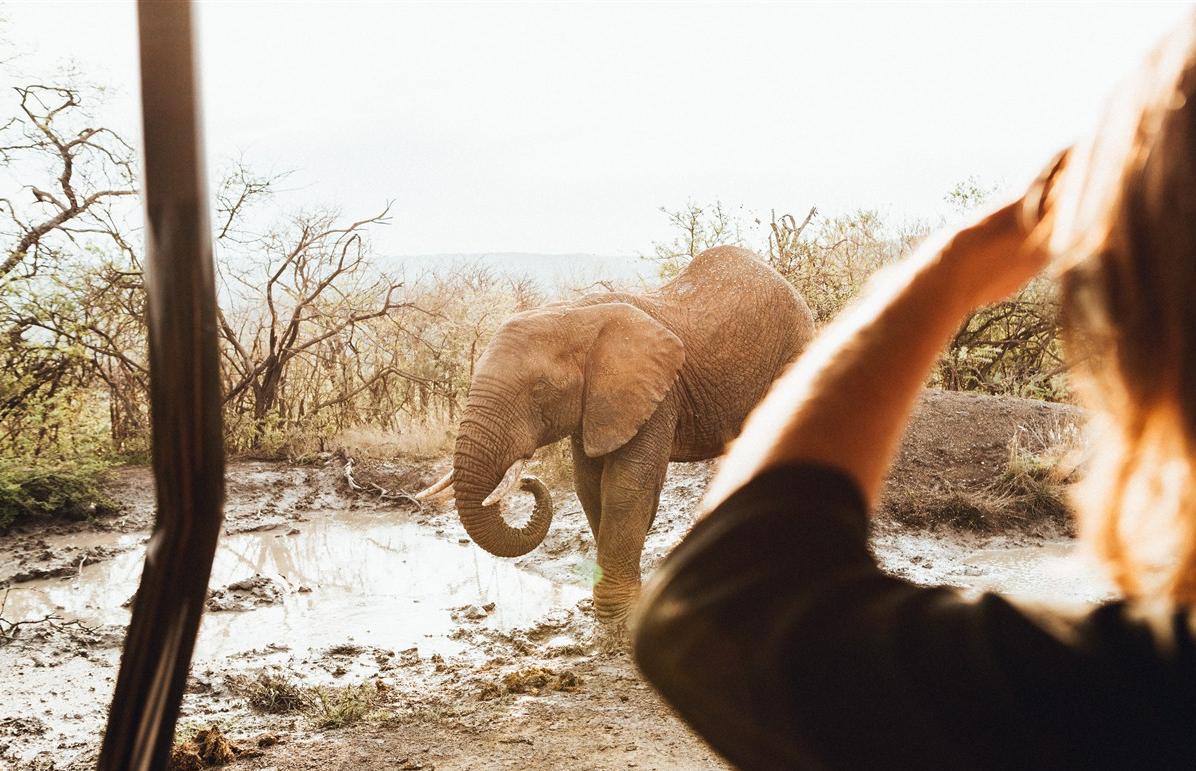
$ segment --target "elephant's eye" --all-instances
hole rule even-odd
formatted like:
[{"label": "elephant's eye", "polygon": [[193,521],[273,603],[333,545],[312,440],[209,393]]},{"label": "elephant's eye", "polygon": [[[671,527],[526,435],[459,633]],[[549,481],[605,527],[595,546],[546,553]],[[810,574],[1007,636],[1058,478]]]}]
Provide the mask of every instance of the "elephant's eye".
[{"label": "elephant's eye", "polygon": [[531,391],[532,398],[536,403],[543,404],[552,400],[556,395],[558,390],[550,381],[545,378],[539,378],[533,385]]}]

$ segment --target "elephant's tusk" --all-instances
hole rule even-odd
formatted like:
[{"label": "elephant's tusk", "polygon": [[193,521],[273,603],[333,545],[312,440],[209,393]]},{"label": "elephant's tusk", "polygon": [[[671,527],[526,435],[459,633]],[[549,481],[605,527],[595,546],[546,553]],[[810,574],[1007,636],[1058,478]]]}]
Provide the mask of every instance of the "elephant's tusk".
[{"label": "elephant's tusk", "polygon": [[412,496],[416,500],[434,499],[442,497],[447,494],[446,491],[451,491],[454,471],[450,469],[442,478],[430,486]]},{"label": "elephant's tusk", "polygon": [[451,483],[443,489],[420,500],[425,501],[437,501],[446,499],[454,496],[455,492],[454,485]]},{"label": "elephant's tusk", "polygon": [[519,460],[513,465],[508,470],[494,491],[489,494],[483,502],[483,506],[490,506],[502,500],[511,490],[520,481],[525,460]]}]

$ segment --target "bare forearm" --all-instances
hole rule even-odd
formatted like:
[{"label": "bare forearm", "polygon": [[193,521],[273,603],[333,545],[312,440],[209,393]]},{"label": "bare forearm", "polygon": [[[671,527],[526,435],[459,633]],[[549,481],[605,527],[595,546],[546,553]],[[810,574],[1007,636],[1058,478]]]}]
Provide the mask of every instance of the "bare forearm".
[{"label": "bare forearm", "polygon": [[704,507],[707,511],[761,471],[789,462],[806,460],[839,468],[855,478],[870,503],[875,500],[910,411],[939,353],[972,305],[971,295],[944,258],[944,239],[925,244],[916,256],[886,274],[878,275],[862,300],[829,326],[802,357],[780,379],[750,417],[712,482]]}]

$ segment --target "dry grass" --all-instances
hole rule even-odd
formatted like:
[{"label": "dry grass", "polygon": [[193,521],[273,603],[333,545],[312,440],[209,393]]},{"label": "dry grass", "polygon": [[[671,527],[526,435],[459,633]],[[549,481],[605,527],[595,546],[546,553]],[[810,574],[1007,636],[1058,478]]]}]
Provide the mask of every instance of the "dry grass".
[{"label": "dry grass", "polygon": [[197,731],[193,738],[176,744],[173,748],[168,763],[168,771],[196,771],[207,768],[224,766],[236,760],[242,750],[227,739],[221,731],[218,725],[213,724],[209,728]]},{"label": "dry grass", "polygon": [[256,711],[272,714],[285,714],[302,710],[310,705],[311,697],[307,690],[284,675],[261,672],[256,679],[244,687],[244,695],[250,707]]},{"label": "dry grass", "polygon": [[945,528],[984,533],[992,533],[1010,530],[1037,530],[1045,527],[1071,532],[1073,524],[1068,502],[1068,490],[1084,460],[1084,446],[1080,429],[1074,423],[1059,421],[1045,428],[1030,429],[1020,426],[1009,441],[1009,454],[1004,466],[988,485],[978,490],[951,487],[930,493],[920,490],[891,490],[883,503],[887,515],[897,524],[918,528]]},{"label": "dry grass", "polygon": [[884,502],[885,511],[893,522],[903,526],[919,529],[943,528],[976,532],[995,532],[1026,524],[1024,519],[1011,497],[988,492],[979,492],[955,489],[931,492],[902,490],[890,493]]},{"label": "dry grass", "polygon": [[539,449],[535,455],[527,470],[539,478],[551,489],[555,489],[573,486],[573,464],[570,439],[566,438],[556,443]]},{"label": "dry grass", "polygon": [[1066,486],[1025,475],[1003,476],[983,490],[948,489],[929,493],[922,491],[893,491],[884,501],[884,509],[890,519],[899,525],[921,529],[945,528],[980,533],[994,533],[1012,530],[1040,530],[1046,528],[1071,532],[1072,524]]},{"label": "dry grass", "polygon": [[318,687],[311,689],[312,698],[311,711],[312,718],[318,728],[327,729],[337,729],[360,722],[372,714],[379,699],[379,688],[370,682],[354,686],[336,687]]},{"label": "dry grass", "polygon": [[318,728],[329,729],[341,728],[375,716],[381,695],[381,686],[373,682],[344,686],[302,686],[287,674],[264,671],[252,680],[242,680],[233,685],[253,711],[271,714],[303,714]]},{"label": "dry grass", "polygon": [[1032,428],[1019,425],[1009,444],[1009,455],[1005,470],[1006,477],[1014,480],[1025,477],[1061,485],[1069,484],[1075,480],[1086,459],[1087,450],[1080,427],[1073,422],[1057,420],[1048,425]]},{"label": "dry grass", "polygon": [[330,450],[355,458],[375,460],[385,460],[399,457],[426,458],[440,457],[452,451],[455,435],[455,427],[446,419],[423,422],[410,421],[400,432],[385,431],[365,425],[341,431],[330,441]]}]

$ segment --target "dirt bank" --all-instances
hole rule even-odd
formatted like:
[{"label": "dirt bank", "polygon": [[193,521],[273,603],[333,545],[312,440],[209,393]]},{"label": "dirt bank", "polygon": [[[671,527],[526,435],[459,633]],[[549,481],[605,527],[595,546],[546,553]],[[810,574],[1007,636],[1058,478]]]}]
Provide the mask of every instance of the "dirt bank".
[{"label": "dirt bank", "polygon": [[[671,714],[639,678],[625,654],[596,645],[588,598],[594,548],[584,517],[570,489],[554,490],[558,513],[544,545],[520,560],[497,560],[473,546],[448,508],[415,508],[374,492],[352,492],[344,483],[343,460],[300,468],[265,462],[233,463],[229,470],[226,526],[213,575],[214,602],[204,620],[179,733],[182,740],[215,723],[239,750],[230,768],[277,769],[440,768],[525,768],[531,763],[595,769],[687,769],[724,767]],[[124,469],[112,481],[112,495],[126,505],[122,514],[99,522],[63,524],[0,538],[0,615],[11,639],[0,648],[0,675],[7,699],[0,706],[0,768],[91,768],[115,676],[129,596],[135,588],[152,513],[152,487],[147,469]],[[998,588],[1050,599],[1096,600],[1108,595],[1108,584],[1088,565],[1072,558],[1065,527],[1029,516],[1001,521],[1010,528],[964,530],[882,507],[872,546],[886,569],[920,582],[953,584],[969,591]],[[983,494],[1008,470],[1012,450],[1032,457],[1073,432],[1078,411],[1061,405],[927,392],[889,481],[888,500]],[[706,463],[673,466],[642,561],[648,573],[688,529],[712,468]],[[387,464],[370,469],[389,494],[433,480],[448,462]],[[529,503],[518,501],[512,516],[521,516]]]}]

